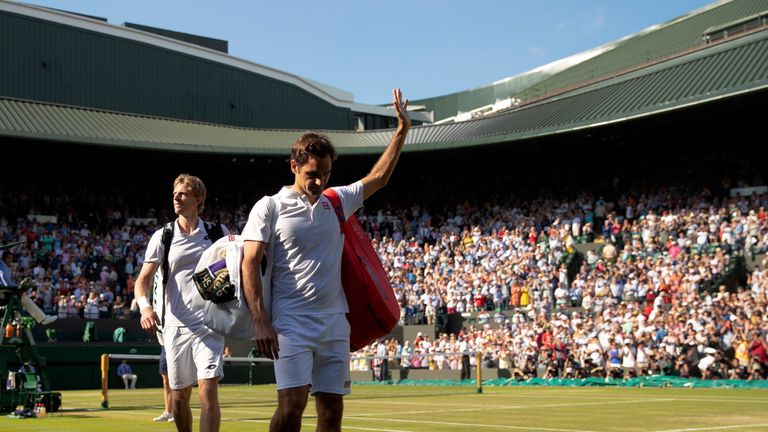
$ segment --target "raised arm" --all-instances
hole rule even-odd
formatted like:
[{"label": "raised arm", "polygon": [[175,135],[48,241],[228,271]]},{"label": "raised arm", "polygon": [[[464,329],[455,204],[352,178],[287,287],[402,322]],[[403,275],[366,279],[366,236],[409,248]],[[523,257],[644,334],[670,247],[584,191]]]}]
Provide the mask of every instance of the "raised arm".
[{"label": "raised arm", "polygon": [[407,133],[411,126],[411,121],[408,115],[407,110],[408,101],[403,102],[401,89],[397,88],[393,90],[393,103],[398,119],[398,125],[394,135],[389,144],[374,166],[370,173],[361,180],[364,188],[363,194],[365,200],[374,193],[385,186],[390,178],[398,160],[406,138]]}]

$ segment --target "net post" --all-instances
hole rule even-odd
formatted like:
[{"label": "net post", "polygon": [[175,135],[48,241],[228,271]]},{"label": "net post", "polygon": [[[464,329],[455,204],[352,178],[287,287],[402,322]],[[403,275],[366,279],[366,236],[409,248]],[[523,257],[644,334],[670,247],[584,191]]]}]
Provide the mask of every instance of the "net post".
[{"label": "net post", "polygon": [[108,396],[108,383],[109,361],[109,354],[102,354],[101,359],[101,367],[102,389],[102,398],[101,405],[102,409],[109,409]]},{"label": "net post", "polygon": [[483,393],[482,384],[482,356],[480,351],[475,353],[476,363],[476,371],[477,369],[476,378],[476,393],[479,394]]}]

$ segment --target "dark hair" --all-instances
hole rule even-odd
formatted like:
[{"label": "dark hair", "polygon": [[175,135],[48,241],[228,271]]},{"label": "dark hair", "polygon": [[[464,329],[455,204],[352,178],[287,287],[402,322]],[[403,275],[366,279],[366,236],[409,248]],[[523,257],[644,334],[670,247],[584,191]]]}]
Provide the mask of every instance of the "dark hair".
[{"label": "dark hair", "polygon": [[336,160],[337,154],[335,149],[329,138],[324,135],[312,132],[304,132],[293,144],[291,150],[291,160],[295,161],[299,167],[305,164],[312,157],[322,159],[330,155],[332,160]]}]

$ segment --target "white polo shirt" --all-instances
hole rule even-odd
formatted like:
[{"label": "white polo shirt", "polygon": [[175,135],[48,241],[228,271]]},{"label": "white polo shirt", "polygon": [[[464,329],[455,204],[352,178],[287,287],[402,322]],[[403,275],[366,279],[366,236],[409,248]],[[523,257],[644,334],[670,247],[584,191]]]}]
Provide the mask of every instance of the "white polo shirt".
[{"label": "white polo shirt", "polygon": [[[198,292],[192,279],[193,273],[204,250],[212,244],[205,229],[203,220],[199,219],[196,229],[190,234],[183,234],[176,219],[168,260],[170,277],[165,288],[165,326],[188,327],[191,329],[203,328],[203,312],[205,301]],[[163,228],[154,233],[149,240],[146,253],[145,262],[161,264],[163,260],[164,248],[162,241]],[[225,236],[229,234],[229,230],[222,224],[222,229]],[[162,314],[158,309],[157,314]]]},{"label": "white polo shirt", "polygon": [[[313,206],[306,197],[286,185],[275,195],[278,213],[275,225],[274,263],[272,273],[272,305],[273,317],[278,314],[311,315],[349,312],[341,282],[341,257],[343,249],[343,240],[337,216],[329,200],[323,195]],[[269,197],[264,197],[254,205],[242,233],[243,240],[270,243],[272,236],[270,230]],[[350,185],[333,188],[340,198],[346,219],[363,205],[363,184],[359,181]]]}]

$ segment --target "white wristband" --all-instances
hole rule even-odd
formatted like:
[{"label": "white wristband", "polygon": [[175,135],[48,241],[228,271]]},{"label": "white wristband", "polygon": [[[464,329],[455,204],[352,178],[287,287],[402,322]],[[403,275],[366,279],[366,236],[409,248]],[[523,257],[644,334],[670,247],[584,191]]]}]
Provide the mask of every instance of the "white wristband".
[{"label": "white wristband", "polygon": [[145,308],[147,307],[151,307],[151,306],[146,296],[142,296],[137,298],[137,302],[139,307],[139,311],[141,311]]}]

